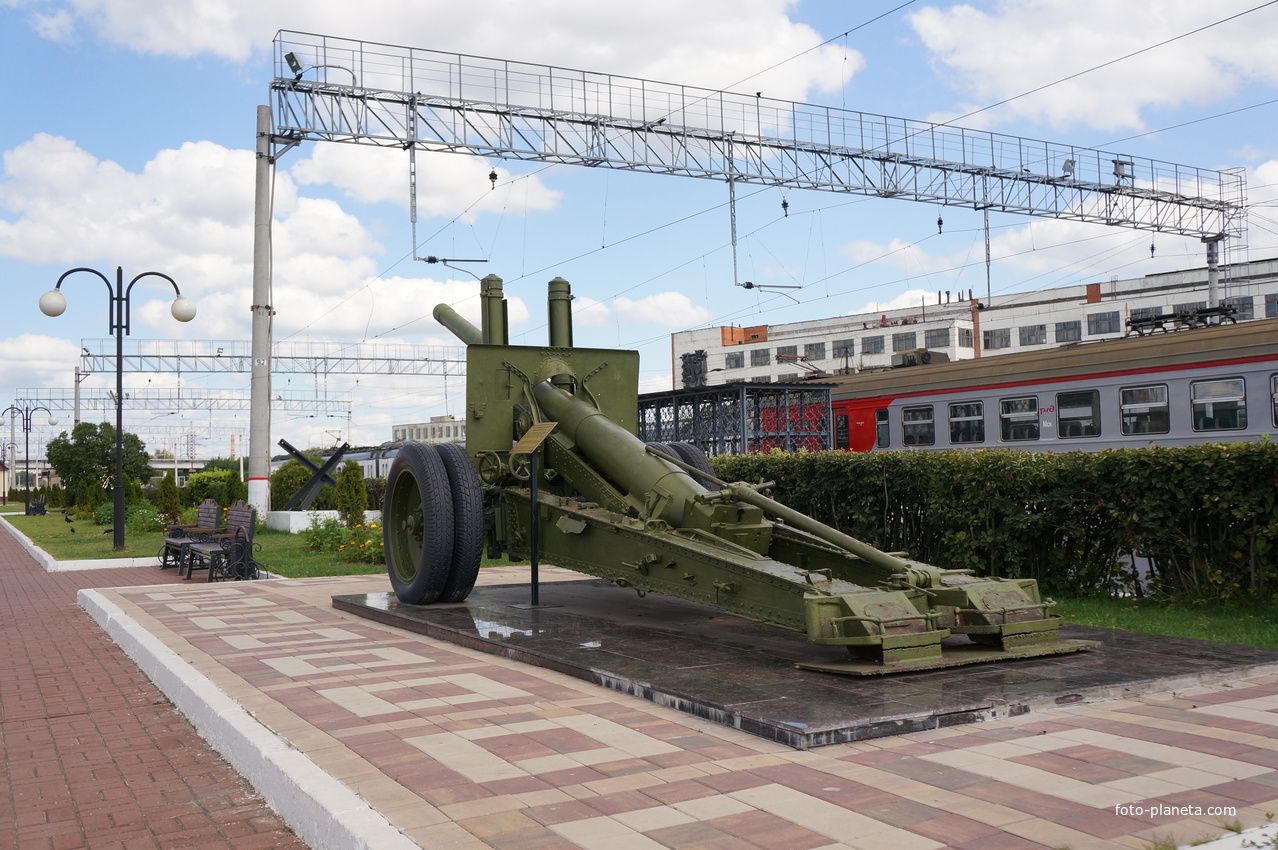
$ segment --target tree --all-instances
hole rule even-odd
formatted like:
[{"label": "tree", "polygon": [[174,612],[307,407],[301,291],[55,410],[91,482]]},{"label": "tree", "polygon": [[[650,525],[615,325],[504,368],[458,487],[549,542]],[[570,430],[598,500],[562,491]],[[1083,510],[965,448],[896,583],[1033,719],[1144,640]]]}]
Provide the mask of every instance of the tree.
[{"label": "tree", "polygon": [[[88,482],[100,488],[112,489],[114,484],[115,462],[115,428],[109,424],[81,422],[68,434],[64,431],[47,444],[47,456],[50,466],[66,484],[69,491],[78,492],[81,482]],[[125,474],[138,481],[148,481],[153,474],[143,442],[136,435],[126,432],[122,435],[122,455]]]},{"label": "tree", "polygon": [[346,460],[337,479],[335,498],[340,519],[348,528],[363,524],[367,505],[367,492],[364,484],[363,471],[360,465],[352,460]]},{"label": "tree", "polygon": [[155,506],[158,512],[165,516],[169,522],[178,522],[182,512],[179,488],[170,469],[165,475],[157,489],[155,496]]}]

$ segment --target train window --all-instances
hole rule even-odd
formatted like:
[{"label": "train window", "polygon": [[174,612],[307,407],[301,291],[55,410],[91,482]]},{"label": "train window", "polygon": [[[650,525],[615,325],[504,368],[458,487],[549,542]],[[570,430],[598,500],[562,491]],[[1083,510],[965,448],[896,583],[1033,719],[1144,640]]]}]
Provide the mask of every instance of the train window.
[{"label": "train window", "polygon": [[1164,434],[1169,432],[1169,413],[1168,390],[1165,385],[1122,388],[1121,393],[1121,432],[1125,435],[1156,434]]},{"label": "train window", "polygon": [[885,448],[890,445],[889,412],[887,409],[879,409],[875,411],[876,431],[876,447]]},{"label": "train window", "polygon": [[902,415],[903,444],[908,446],[915,445],[933,445],[935,441],[935,431],[933,405],[924,405],[902,408]]},{"label": "train window", "polygon": [[950,441],[952,444],[965,443],[983,443],[985,438],[984,432],[983,403],[979,401],[949,404]]},{"label": "train window", "polygon": [[836,414],[835,431],[835,449],[846,450],[850,448],[849,423],[849,416],[845,414]]},{"label": "train window", "polygon": [[1004,399],[1000,400],[1001,437],[1003,441],[1023,441],[1039,439],[1040,426],[1037,396]]},{"label": "train window", "polygon": [[1058,430],[1058,438],[1084,437],[1100,436],[1100,419],[1099,392],[1094,390],[1057,394],[1056,399]]},{"label": "train window", "polygon": [[1193,417],[1194,431],[1229,430],[1239,430],[1246,427],[1245,387],[1243,378],[1191,382],[1191,397]]}]

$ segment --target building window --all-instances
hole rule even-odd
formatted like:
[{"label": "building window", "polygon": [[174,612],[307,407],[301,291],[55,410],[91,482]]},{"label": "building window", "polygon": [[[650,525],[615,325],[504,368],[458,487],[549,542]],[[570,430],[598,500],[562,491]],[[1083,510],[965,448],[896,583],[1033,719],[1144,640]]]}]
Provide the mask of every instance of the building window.
[{"label": "building window", "polygon": [[1194,431],[1235,430],[1245,429],[1247,423],[1246,414],[1244,378],[1191,382],[1191,396]]},{"label": "building window", "polygon": [[1234,317],[1239,320],[1250,320],[1255,318],[1253,296],[1239,296],[1224,298],[1220,300],[1221,306],[1232,306],[1235,310]]},{"label": "building window", "polygon": [[950,328],[940,328],[924,331],[924,346],[929,349],[937,349],[949,347],[950,343]]},{"label": "building window", "polygon": [[799,373],[782,373],[777,376],[777,382],[784,383],[793,382],[799,380]]},{"label": "building window", "polygon": [[804,349],[804,358],[808,361],[824,360],[826,356],[825,353],[825,343],[823,342],[805,344]]},{"label": "building window", "polygon": [[1165,385],[1148,386],[1124,388],[1120,391],[1121,417],[1121,430],[1124,435],[1155,434],[1164,434],[1169,432],[1169,415],[1168,390]]},{"label": "building window", "polygon": [[1162,306],[1157,307],[1144,307],[1132,308],[1130,311],[1130,318],[1134,320],[1149,319],[1158,317],[1162,315]]},{"label": "building window", "polygon": [[1278,293],[1270,293],[1265,295],[1265,314],[1266,318],[1278,318]]},{"label": "building window", "polygon": [[1100,421],[1099,392],[1094,390],[1058,394],[1056,398],[1057,416],[1057,433],[1059,438],[1094,437],[1099,436],[1101,432]]},{"label": "building window", "polygon": [[972,349],[974,341],[974,334],[972,328],[964,328],[958,328],[958,346]]},{"label": "building window", "polygon": [[1019,328],[1019,342],[1021,346],[1045,345],[1047,341],[1046,332],[1046,325],[1041,324],[1039,325],[1023,326]]},{"label": "building window", "polygon": [[1108,312],[1096,313],[1087,315],[1087,335],[1097,335],[1121,332],[1122,328],[1119,311],[1106,311]]},{"label": "building window", "polygon": [[1196,302],[1177,304],[1173,305],[1173,312],[1178,315],[1185,315],[1194,313],[1206,308],[1207,305],[1205,301]]},{"label": "building window", "polygon": [[760,349],[755,349],[750,351],[751,360],[750,365],[753,367],[765,367],[771,364],[771,354],[770,349],[764,348]]},{"label": "building window", "polygon": [[969,443],[984,443],[983,402],[974,402],[949,404],[950,441],[952,444]]},{"label": "building window", "polygon": [[737,369],[744,368],[745,364],[745,357],[744,352],[733,352],[725,355],[724,364],[724,369]]},{"label": "building window", "polygon": [[890,442],[889,415],[888,409],[878,409],[875,411],[876,433],[876,447],[887,448]]},{"label": "building window", "polygon": [[866,355],[873,354],[880,354],[884,352],[884,336],[871,336],[862,339],[862,353]]},{"label": "building window", "polygon": [[1059,344],[1063,343],[1081,341],[1081,321],[1073,320],[1075,321],[1059,322],[1055,324],[1055,341]]},{"label": "building window", "polygon": [[935,430],[932,404],[923,406],[907,407],[902,409],[903,444],[907,446],[920,445],[933,445],[935,441]]},{"label": "building window", "polygon": [[983,331],[983,346],[984,350],[994,350],[1010,348],[1011,344],[1011,339],[1010,328],[994,329]]},{"label": "building window", "polygon": [[835,340],[833,343],[833,358],[848,358],[854,356],[855,352],[855,339],[846,339],[844,340]]},{"label": "building window", "polygon": [[913,331],[909,332],[894,333],[892,336],[892,348],[893,352],[897,352],[913,350],[917,347],[917,334]]},{"label": "building window", "polygon": [[757,376],[750,379],[750,383],[771,383],[772,381],[771,376]]},{"label": "building window", "polygon": [[1036,396],[1000,399],[1001,437],[1003,441],[1023,441],[1038,440],[1040,431],[1038,402]]},{"label": "building window", "polygon": [[777,358],[786,357],[798,357],[798,352],[797,345],[793,345],[789,346],[779,346],[776,350]]}]

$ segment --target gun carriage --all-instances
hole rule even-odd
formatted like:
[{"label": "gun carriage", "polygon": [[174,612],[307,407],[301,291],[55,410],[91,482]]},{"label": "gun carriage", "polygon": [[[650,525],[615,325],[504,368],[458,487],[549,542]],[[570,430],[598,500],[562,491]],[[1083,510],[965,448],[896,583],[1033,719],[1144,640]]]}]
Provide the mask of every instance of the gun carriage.
[{"label": "gun carriage", "polygon": [[[384,528],[388,573],[398,600],[411,605],[463,601],[474,586],[485,545],[491,557],[529,558],[536,528],[536,550],[546,561],[646,593],[654,591],[710,605],[726,612],[805,633],[812,643],[846,648],[848,659],[819,668],[853,674],[926,669],[962,663],[1068,652],[1096,644],[1059,638],[1060,620],[1033,580],[979,577],[967,570],[947,570],[880,550],[783,505],[766,494],[771,484],[727,483],[716,478],[706,456],[690,443],[645,444],[636,435],[639,357],[637,352],[573,346],[570,285],[559,277],[548,283],[549,345],[510,346],[501,278],[490,276],[481,281],[482,327],[477,328],[446,305],[437,305],[433,315],[467,345],[467,445],[405,445],[387,476]],[[545,441],[535,489],[527,456],[511,449],[530,428],[557,423]],[[941,643],[953,635],[966,635],[971,641]]]}]

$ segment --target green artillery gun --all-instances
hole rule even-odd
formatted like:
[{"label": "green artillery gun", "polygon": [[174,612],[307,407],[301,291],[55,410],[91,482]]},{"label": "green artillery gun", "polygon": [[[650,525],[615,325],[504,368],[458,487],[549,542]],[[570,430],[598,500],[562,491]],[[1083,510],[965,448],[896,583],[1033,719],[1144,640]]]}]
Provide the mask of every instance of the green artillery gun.
[{"label": "green artillery gun", "polygon": [[[384,523],[387,569],[398,599],[409,604],[462,602],[474,585],[485,543],[490,555],[524,559],[534,552],[553,564],[603,578],[643,594],[654,590],[806,634],[813,644],[846,647],[849,658],[814,667],[841,673],[876,673],[1069,652],[1096,644],[1061,639],[1053,602],[1041,598],[1035,581],[979,577],[966,570],[945,570],[877,549],[791,509],[764,494],[772,485],[720,482],[702,451],[687,443],[646,445],[635,436],[639,363],[638,352],[573,347],[569,283],[558,278],[549,282],[549,346],[510,346],[501,278],[489,276],[482,281],[482,330],[445,305],[436,306],[434,317],[467,344],[466,445],[404,445],[388,473]],[[534,483],[528,454],[511,450],[531,428],[543,437],[544,460]],[[970,641],[941,641],[959,633]]]}]

